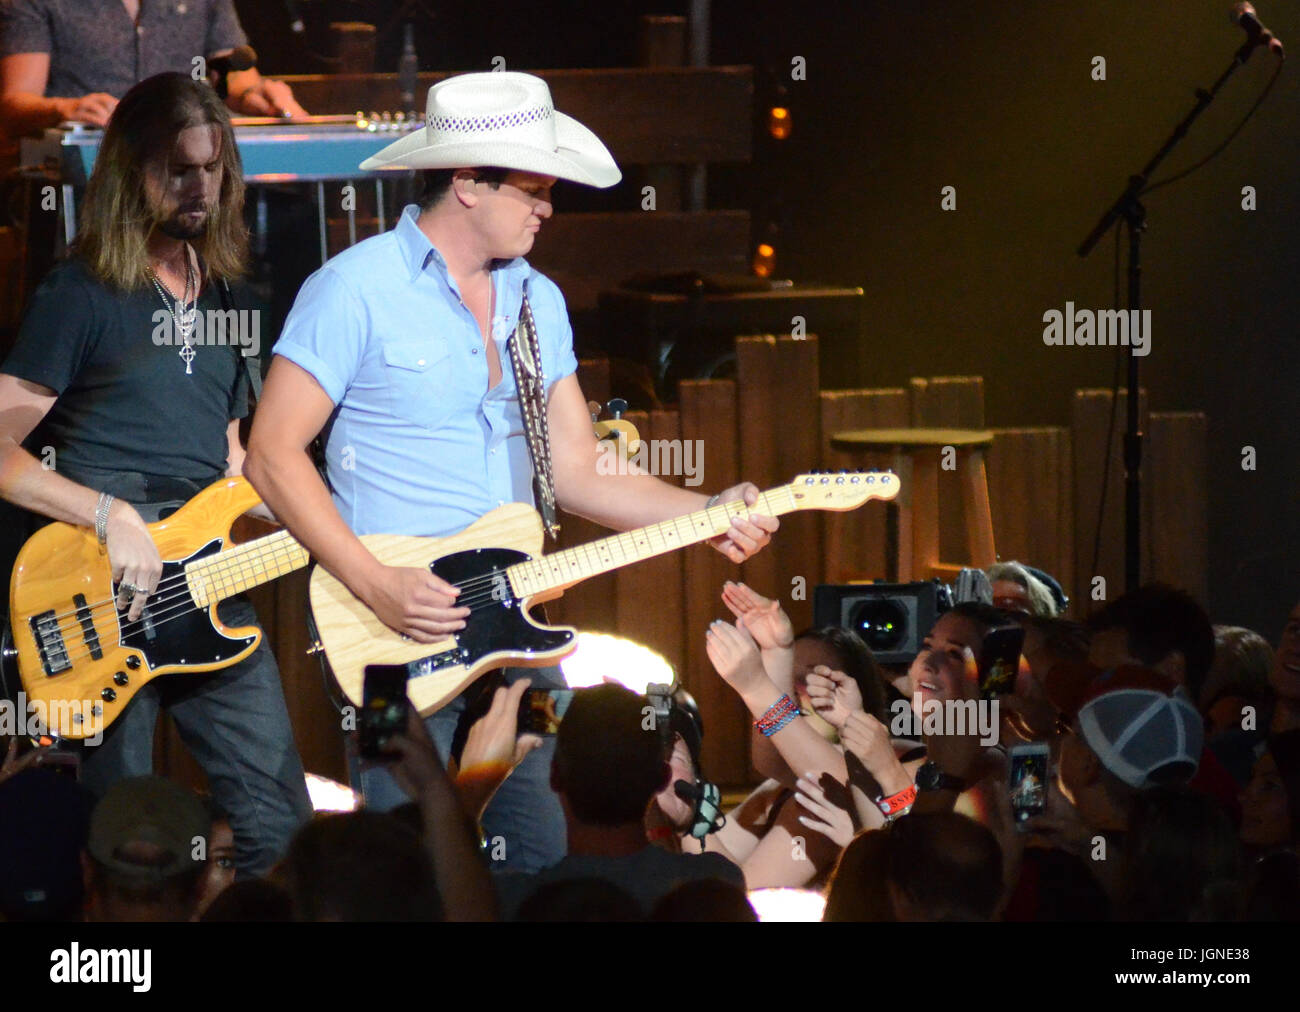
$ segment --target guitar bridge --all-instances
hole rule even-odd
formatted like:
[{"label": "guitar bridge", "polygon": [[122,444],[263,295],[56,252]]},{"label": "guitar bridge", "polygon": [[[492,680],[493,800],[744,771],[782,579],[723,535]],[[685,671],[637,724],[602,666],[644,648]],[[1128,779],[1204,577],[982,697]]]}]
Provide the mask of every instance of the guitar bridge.
[{"label": "guitar bridge", "polygon": [[38,614],[29,619],[29,626],[35,640],[43,669],[47,676],[57,675],[72,667],[67,648],[55,611],[50,610]]}]

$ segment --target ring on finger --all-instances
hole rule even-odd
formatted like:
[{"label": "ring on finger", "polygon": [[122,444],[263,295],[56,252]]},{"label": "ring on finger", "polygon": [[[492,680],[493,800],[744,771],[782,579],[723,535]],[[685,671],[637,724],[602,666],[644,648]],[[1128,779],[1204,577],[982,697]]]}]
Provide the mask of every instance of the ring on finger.
[{"label": "ring on finger", "polygon": [[120,585],[120,590],[130,595],[134,596],[145,592],[145,589],[129,582],[123,581]]}]

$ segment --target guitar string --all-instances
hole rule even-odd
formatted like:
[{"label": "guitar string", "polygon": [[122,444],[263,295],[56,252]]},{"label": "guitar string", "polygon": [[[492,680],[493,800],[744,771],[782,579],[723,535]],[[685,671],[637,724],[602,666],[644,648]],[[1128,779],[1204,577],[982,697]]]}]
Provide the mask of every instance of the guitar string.
[{"label": "guitar string", "polygon": [[[275,556],[296,554],[295,550],[301,548],[295,542],[291,544],[277,545],[272,552],[268,553],[262,545],[250,543],[256,552],[232,550],[228,553],[224,553],[220,563],[221,572],[215,574],[218,578],[214,583],[226,582],[236,586],[241,576],[250,575],[258,579],[259,574],[246,565],[254,554],[264,557],[269,554]],[[131,636],[135,630],[130,627],[137,627],[151,621],[155,627],[172,619],[181,617],[187,612],[200,610],[201,606],[193,605],[187,586],[184,592],[174,595],[170,598],[155,596],[153,608],[148,618],[119,623],[119,646],[122,635]],[[575,554],[581,552],[587,556],[588,564],[594,560],[599,565],[610,565],[613,561],[611,552],[602,558],[598,546],[603,544],[607,547],[619,547],[623,537],[633,532],[626,532],[614,536],[548,556],[542,558],[552,564],[548,567],[558,575],[561,571],[560,562],[573,567],[579,560]],[[490,600],[496,601],[499,597],[494,588],[499,572],[478,577],[455,585],[466,589],[477,588],[478,584],[489,583],[493,584],[493,589],[487,593],[486,597],[482,594],[472,594],[457,602],[459,606],[473,608]],[[659,527],[661,535],[667,533],[666,527],[671,524],[680,535],[682,522],[691,519],[689,514],[683,517],[673,518],[655,525],[651,525],[651,529]],[[177,599],[190,601],[169,609],[158,610],[158,604],[165,604]],[[67,651],[69,658],[79,660],[89,655],[89,646],[74,656],[71,651]],[[116,612],[115,600],[89,609],[92,613],[107,605],[113,605]],[[75,634],[81,623],[74,613],[75,623],[71,631]],[[178,581],[185,578],[186,574],[180,574],[167,582]],[[67,632],[60,621],[58,625],[61,635]],[[520,565],[526,566],[529,562],[538,562],[543,560],[528,560]],[[571,557],[562,560],[558,557],[567,554]],[[696,534],[692,529],[690,536],[695,540]],[[209,570],[215,570],[217,565],[209,565]],[[168,612],[177,612],[179,608],[179,613],[168,616]],[[292,539],[285,537],[284,541],[288,542]],[[518,574],[527,578],[527,573]],[[692,528],[696,525],[692,522],[689,526]],[[279,560],[275,559],[276,564],[278,569]],[[515,567],[508,567],[507,571]]]},{"label": "guitar string", "polygon": [[[154,595],[154,602],[148,619],[143,618],[133,621],[119,622],[119,640],[115,645],[121,645],[122,638],[133,634],[138,630],[125,631],[130,627],[142,627],[148,623],[156,627],[174,619],[183,617],[188,612],[203,610],[212,605],[202,606],[194,604],[188,588],[188,574],[182,573],[164,582],[175,584],[185,580],[187,585],[180,593],[161,598]],[[246,556],[270,554],[273,558],[278,555],[293,556],[302,547],[287,536],[283,541],[292,543],[275,546],[269,553],[254,541],[237,547],[226,553],[220,553],[220,571],[213,583],[224,581],[234,585],[241,575],[258,575],[255,571],[230,573],[230,569],[243,567],[245,559],[236,557],[242,555]],[[559,564],[561,556],[569,556],[563,563],[571,567],[579,561],[577,557],[579,552],[587,554],[589,563],[593,557],[598,564],[609,565],[613,558],[601,558],[598,546],[614,546],[635,532],[623,532],[604,539],[568,549],[550,555],[524,561],[506,568],[505,573],[518,567],[538,566],[550,563],[549,568],[557,574],[561,571]],[[492,588],[485,593],[478,593],[457,601],[457,607],[469,607],[472,613],[475,607],[499,600],[496,581],[502,570],[491,574],[476,577],[453,585],[463,589],[476,588],[478,584],[491,584]],[[642,528],[648,533],[657,529],[661,535],[668,533],[669,524],[680,534],[680,528],[683,521],[690,521],[695,514],[687,514]],[[788,486],[761,494],[759,502],[754,507],[778,505],[770,500],[774,492],[789,492]],[[92,655],[87,646],[76,652],[64,650],[70,661],[80,661]],[[88,610],[91,614],[108,606],[113,607],[116,614],[116,598],[94,604]],[[75,635],[82,625],[77,612],[69,612],[60,617],[72,617],[75,621],[70,631]],[[706,535],[699,539],[692,528],[690,532],[691,542],[683,540],[682,544],[695,543],[714,535]],[[180,600],[179,604],[161,611],[156,606]],[[60,620],[58,627],[60,634],[67,638],[64,634],[68,631]],[[698,512],[707,516],[717,505]],[[217,567],[215,558],[209,565],[209,573]],[[257,551],[240,551],[250,547]],[[528,573],[520,573],[526,580]],[[293,566],[289,571],[302,567]],[[693,520],[689,526],[695,528]],[[277,577],[284,574],[276,573]]]},{"label": "guitar string", "polygon": [[[278,532],[266,538],[236,546],[207,560],[198,560],[198,564],[214,577],[212,583],[234,583],[242,573],[245,562],[244,556],[267,555],[268,551],[263,543],[275,539],[292,544],[282,547],[278,545],[268,553],[277,555],[285,550],[301,549],[301,545],[285,532]],[[596,550],[596,546],[603,544],[616,545],[633,532],[624,532],[607,538],[527,561],[532,562],[551,559],[569,552]],[[161,582],[151,596],[157,603],[159,591],[177,589],[181,582],[188,582],[190,573],[182,572]],[[679,528],[681,521],[689,519],[696,514],[688,514],[647,526],[644,530],[649,531],[669,525]],[[491,583],[494,579],[494,573],[455,585],[467,589],[475,586],[476,582]],[[91,604],[86,608],[92,613],[115,604],[116,597]],[[80,610],[69,610],[49,617],[60,621],[69,618],[80,620]],[[763,500],[774,493],[788,490],[784,487],[761,494]],[[232,574],[231,569],[240,568],[242,572]],[[715,506],[698,512],[709,513]],[[247,575],[257,576],[256,572],[251,572]]]},{"label": "guitar string", "polygon": [[[123,636],[130,636],[137,630],[130,627],[140,627],[149,622],[155,627],[173,619],[182,617],[189,612],[202,610],[204,606],[194,605],[187,586],[184,591],[169,598],[155,598],[151,613],[147,619],[143,618],[133,621],[119,622],[119,639],[116,645],[120,645]],[[610,557],[602,559],[596,546],[603,544],[612,545],[633,532],[623,532],[623,534],[569,549],[533,560],[527,560],[516,565],[526,566],[530,563],[550,563],[549,568],[558,575],[561,570],[559,563],[563,561],[565,565],[573,566],[580,560],[576,557],[579,552],[587,554],[589,563],[593,557],[597,563],[606,565],[613,561]],[[493,588],[485,593],[472,594],[457,602],[457,606],[470,607],[472,613],[475,607],[499,599],[495,589],[499,572],[475,578],[453,585],[468,589],[479,584],[492,584]],[[690,519],[692,515],[688,514],[649,526],[646,530],[659,529],[660,534],[666,534],[669,525],[677,529],[676,533],[680,534],[681,523]],[[232,574],[228,571],[233,568],[224,558],[221,565],[225,571],[217,575],[232,584],[238,581],[239,573]],[[75,652],[65,650],[70,661],[78,661],[90,656],[90,650],[87,646]],[[299,547],[296,542],[292,545],[277,546],[271,554],[289,554]],[[106,606],[113,606],[116,613],[115,599],[92,607],[90,611],[101,610]],[[157,611],[158,603],[166,604],[179,599],[181,603],[171,608]],[[71,631],[74,635],[80,627],[80,620],[76,619]],[[180,574],[171,581],[178,581],[185,578],[185,574]],[[59,630],[62,635],[66,630],[60,622]],[[230,554],[223,553],[227,558],[238,553],[233,550]],[[694,543],[695,532],[691,529],[692,542],[682,543]],[[559,556],[570,556],[562,561]],[[228,580],[231,575],[235,576],[236,580]],[[259,545],[259,554],[263,553]],[[508,567],[507,572],[515,567]],[[696,525],[691,523],[692,528]]]},{"label": "guitar string", "polygon": [[[241,576],[259,576],[245,565],[254,556],[274,556],[302,549],[298,543],[286,535],[281,539],[292,544],[278,545],[270,550],[256,541],[240,545],[207,560],[197,560],[192,564],[203,571],[201,575],[209,578],[210,584],[236,584]],[[591,555],[602,544],[616,545],[633,532],[624,532],[607,538],[523,562],[555,561],[560,556],[581,551]],[[155,606],[171,599],[158,595],[181,589],[181,584],[185,584],[184,593],[188,594],[190,573],[184,571],[162,581],[151,595]],[[91,614],[115,606],[116,596],[72,610],[50,616],[61,624],[67,618],[79,623],[83,610]],[[494,584],[496,574],[490,574],[453,585],[466,589],[477,589],[477,584]],[[671,525],[680,529],[681,521],[689,519],[692,514],[647,526],[646,531]]]}]

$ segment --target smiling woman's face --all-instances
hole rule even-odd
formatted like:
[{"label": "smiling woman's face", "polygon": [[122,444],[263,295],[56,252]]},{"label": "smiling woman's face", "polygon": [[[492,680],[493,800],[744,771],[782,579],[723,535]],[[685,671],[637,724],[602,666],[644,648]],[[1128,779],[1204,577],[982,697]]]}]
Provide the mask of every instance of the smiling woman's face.
[{"label": "smiling woman's face", "polygon": [[922,649],[913,661],[909,670],[911,697],[915,709],[918,699],[922,705],[932,699],[942,700],[964,698],[961,689],[962,680],[968,678],[965,648],[977,655],[983,638],[975,621],[950,612],[939,619],[926,637]]}]

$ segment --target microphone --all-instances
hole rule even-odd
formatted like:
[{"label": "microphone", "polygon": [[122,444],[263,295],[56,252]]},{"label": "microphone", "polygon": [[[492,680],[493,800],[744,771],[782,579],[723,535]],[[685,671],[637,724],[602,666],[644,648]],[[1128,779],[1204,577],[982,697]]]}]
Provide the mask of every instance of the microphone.
[{"label": "microphone", "polygon": [[1280,56],[1284,56],[1283,44],[1259,19],[1256,9],[1248,2],[1237,2],[1230,11],[1230,20],[1244,29],[1248,36],[1248,46],[1264,45],[1272,52]]},{"label": "microphone", "polygon": [[673,783],[674,792],[681,800],[692,803],[698,801],[703,795],[702,789],[698,786],[682,779],[678,779]]},{"label": "microphone", "polygon": [[285,6],[290,17],[290,27],[292,32],[296,34],[302,34],[305,29],[305,25],[299,5],[297,0],[285,0]]},{"label": "microphone", "polygon": [[219,96],[224,100],[228,95],[228,73],[242,71],[256,67],[257,55],[252,47],[246,45],[237,48],[225,56],[215,57],[207,59],[208,79]]}]

